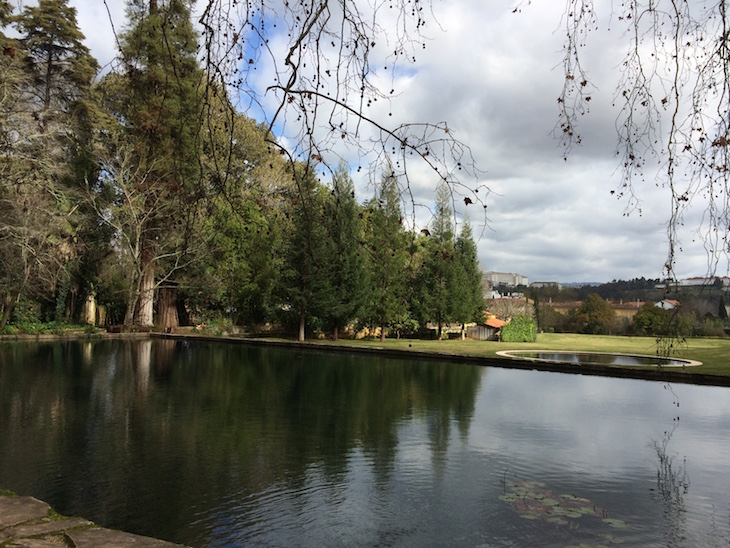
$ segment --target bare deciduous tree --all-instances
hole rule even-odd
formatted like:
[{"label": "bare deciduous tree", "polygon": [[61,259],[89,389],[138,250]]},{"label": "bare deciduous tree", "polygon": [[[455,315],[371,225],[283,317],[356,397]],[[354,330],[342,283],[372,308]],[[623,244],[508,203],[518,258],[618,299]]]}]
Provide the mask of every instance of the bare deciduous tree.
[{"label": "bare deciduous tree", "polygon": [[207,0],[199,20],[204,30],[203,43],[205,65],[208,73],[220,81],[237,98],[237,107],[265,120],[273,134],[279,136],[275,145],[292,160],[317,163],[333,171],[339,160],[355,151],[362,164],[357,169],[369,169],[372,182],[378,180],[383,165],[392,165],[401,184],[401,195],[412,198],[409,167],[414,159],[423,163],[458,196],[469,198],[465,202],[484,206],[488,190],[474,178],[473,184],[466,181],[470,175],[476,175],[475,163],[469,147],[459,141],[445,121],[386,124],[376,113],[396,94],[398,78],[427,46],[426,26],[437,25],[428,0],[381,0],[365,3],[352,0],[316,0],[297,2],[278,0],[239,2],[235,0]]},{"label": "bare deciduous tree", "polygon": [[[708,273],[715,274],[722,259],[728,258],[730,239],[730,19],[726,0],[699,2],[684,0],[629,0],[610,4],[604,14],[614,28],[623,26],[622,39],[627,41],[626,53],[620,68],[614,103],[620,109],[616,119],[617,149],[622,177],[615,194],[627,200],[627,212],[641,208],[641,186],[657,173],[655,183],[669,190],[671,211],[667,226],[669,249],[664,271],[673,279],[676,256],[682,245],[678,234],[693,207],[701,211],[700,221],[693,221],[694,236],[704,244],[708,260]],[[582,53],[591,32],[600,27],[597,9],[603,4],[592,0],[568,0],[564,14],[565,50],[564,60],[565,84],[559,99],[560,120],[556,128],[567,153],[580,141],[580,117],[588,112],[593,89],[587,70],[583,65]]]},{"label": "bare deciduous tree", "polygon": [[[125,298],[126,308],[124,323],[129,329],[132,325],[149,326],[153,325],[153,300],[155,290],[167,283],[174,274],[198,258],[197,254],[202,248],[202,236],[194,230],[185,230],[185,226],[178,226],[174,233],[168,230],[164,238],[161,233],[167,229],[150,221],[156,217],[180,217],[175,201],[170,199],[170,190],[163,185],[148,184],[148,179],[155,176],[157,166],[152,161],[148,164],[138,162],[130,146],[118,143],[113,152],[101,158],[102,177],[100,190],[89,189],[89,201],[97,213],[100,221],[110,227],[113,235],[113,246],[124,269],[124,277],[127,294]],[[156,242],[154,248],[146,244],[151,241]]]}]

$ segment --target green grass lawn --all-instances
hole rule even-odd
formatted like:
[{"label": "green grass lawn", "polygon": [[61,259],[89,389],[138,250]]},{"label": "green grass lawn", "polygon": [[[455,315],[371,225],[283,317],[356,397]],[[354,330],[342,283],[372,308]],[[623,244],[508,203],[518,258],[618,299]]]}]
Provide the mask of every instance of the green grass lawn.
[{"label": "green grass lawn", "polygon": [[[344,340],[334,344],[369,346],[391,349],[487,357],[497,357],[496,352],[503,350],[552,350],[583,351],[654,355],[665,355],[666,351],[658,345],[656,338],[646,337],[628,337],[570,334],[546,334],[539,334],[536,343],[508,343],[492,341],[460,340],[437,341],[433,340],[387,339],[383,344],[378,340]],[[730,339],[709,339],[697,338],[688,340],[669,349],[669,357],[673,357],[700,361],[703,365],[695,367],[678,368],[689,374],[696,373],[730,376]]]}]

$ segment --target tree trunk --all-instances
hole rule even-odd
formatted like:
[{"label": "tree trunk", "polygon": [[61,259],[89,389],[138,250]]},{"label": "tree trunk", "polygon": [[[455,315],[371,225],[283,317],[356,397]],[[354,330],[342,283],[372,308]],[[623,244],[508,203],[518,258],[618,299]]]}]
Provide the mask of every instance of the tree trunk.
[{"label": "tree trunk", "polygon": [[466,340],[466,327],[465,323],[462,323],[461,328],[461,341]]},{"label": "tree trunk", "polygon": [[382,343],[385,342],[385,336],[386,324],[384,316],[381,320],[380,342]]},{"label": "tree trunk", "polygon": [[333,331],[333,341],[338,341],[338,325],[339,324],[335,323]]},{"label": "tree trunk", "polygon": [[136,291],[130,290],[128,293],[125,315],[123,322],[126,329],[128,329],[132,327],[134,320],[134,311],[136,307]]},{"label": "tree trunk", "polygon": [[87,296],[87,297],[82,309],[81,318],[81,322],[87,324],[91,325],[95,325],[96,321],[96,303],[95,298],[93,292]]},{"label": "tree trunk", "polygon": [[0,331],[2,331],[6,326],[15,304],[12,295],[8,293],[6,296],[3,308],[2,318],[0,320]]},{"label": "tree trunk", "polygon": [[177,288],[168,285],[160,287],[158,295],[157,316],[157,325],[165,332],[170,332],[179,326],[179,320],[177,308]]},{"label": "tree trunk", "polygon": [[299,329],[298,340],[302,343],[305,339],[305,320],[306,318],[305,313],[303,309],[301,309],[300,312],[300,316]]},{"label": "tree trunk", "polygon": [[139,288],[139,294],[137,302],[137,307],[134,322],[135,325],[143,327],[153,327],[153,321],[154,287],[155,286],[154,269],[152,252],[146,244],[142,252],[141,278]]},{"label": "tree trunk", "polygon": [[442,320],[439,319],[438,324],[438,331],[437,338],[439,341],[442,340],[443,329],[443,325]]}]

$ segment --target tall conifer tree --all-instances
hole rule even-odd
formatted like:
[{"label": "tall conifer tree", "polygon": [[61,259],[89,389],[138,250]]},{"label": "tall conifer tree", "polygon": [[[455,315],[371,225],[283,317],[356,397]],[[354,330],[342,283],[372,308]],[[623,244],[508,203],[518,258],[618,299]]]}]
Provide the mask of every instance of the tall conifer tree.
[{"label": "tall conifer tree", "polygon": [[450,205],[451,195],[447,186],[442,184],[437,188],[436,209],[431,225],[430,234],[426,242],[423,262],[417,276],[417,284],[421,314],[425,320],[437,323],[437,332],[438,340],[442,338],[443,326],[454,318],[454,296],[458,290],[456,273],[458,269],[454,244],[454,236],[452,220],[452,210]]},{"label": "tall conifer tree", "polygon": [[125,324],[152,325],[153,298],[157,275],[167,279],[185,262],[181,260],[189,250],[191,236],[195,235],[196,208],[205,191],[200,183],[200,133],[204,74],[196,60],[198,41],[190,19],[191,0],[129,0],[127,12],[130,24],[120,39],[124,73],[110,75],[102,86],[106,107],[121,126],[121,135],[112,145],[111,149],[124,148],[122,155],[112,150],[112,156],[125,157],[130,165],[129,173],[134,173],[138,180],[134,189],[144,196],[144,224],[138,228],[141,235],[135,278],[128,281],[134,289],[134,306],[129,306]]},{"label": "tall conifer tree", "polygon": [[462,339],[465,338],[465,324],[480,319],[484,306],[484,302],[482,286],[482,275],[479,265],[476,245],[474,241],[471,223],[466,218],[456,242],[455,248],[457,267],[453,298],[454,308],[454,319],[462,324]]},{"label": "tall conifer tree", "polygon": [[[90,87],[98,65],[83,44],[83,35],[78,28],[75,9],[68,6],[67,0],[40,0],[37,6],[27,6],[13,18],[7,2],[0,3],[0,21],[3,26],[12,20],[19,35],[16,40],[0,36],[3,92],[0,102],[0,181],[2,201],[7,210],[0,212],[0,231],[9,236],[2,240],[4,264],[0,269],[10,291],[6,294],[2,324],[17,301],[32,287],[47,298],[57,292],[59,299],[57,319],[63,316],[68,291],[69,265],[80,253],[78,225],[81,220],[78,193],[79,184],[90,171],[75,173],[76,160],[90,152],[87,111],[90,103]],[[63,281],[63,291],[58,290],[59,280]]]},{"label": "tall conifer tree", "polygon": [[354,184],[346,164],[341,163],[334,174],[330,195],[324,205],[324,216],[323,220],[327,234],[325,244],[327,254],[323,271],[328,280],[328,289],[322,293],[320,305],[322,318],[332,327],[334,340],[338,339],[340,329],[357,316],[363,305],[367,282],[364,268],[364,259],[362,247],[362,232],[358,217],[358,206],[355,196]]},{"label": "tall conifer tree", "polygon": [[282,280],[281,291],[288,309],[295,315],[299,325],[298,339],[302,342],[305,338],[305,328],[316,312],[322,312],[323,294],[329,290],[326,272],[326,265],[329,260],[325,244],[326,236],[323,220],[323,211],[326,191],[315,177],[312,171],[301,165],[295,165],[294,169],[301,170],[295,175],[298,187],[291,197],[292,207],[292,215],[289,236],[286,242],[285,265]]},{"label": "tall conifer tree", "polygon": [[389,170],[383,176],[375,196],[367,206],[370,213],[367,239],[371,292],[367,308],[367,314],[380,328],[380,340],[384,341],[387,328],[407,314],[406,289],[408,259],[406,245],[406,239],[397,181],[393,171]]}]

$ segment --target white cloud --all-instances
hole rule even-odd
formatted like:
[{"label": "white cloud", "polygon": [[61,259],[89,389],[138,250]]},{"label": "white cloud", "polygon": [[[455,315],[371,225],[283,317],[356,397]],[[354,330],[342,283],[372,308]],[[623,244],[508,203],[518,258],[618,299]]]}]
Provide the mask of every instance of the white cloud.
[{"label": "white cloud", "polygon": [[[487,172],[480,179],[494,191],[488,199],[490,224],[478,244],[482,268],[523,273],[532,280],[579,281],[605,281],[638,277],[660,277],[667,254],[666,224],[670,211],[669,190],[655,187],[651,178],[638,189],[643,213],[624,216],[625,201],[618,201],[609,193],[621,183],[614,154],[616,143],[615,121],[619,111],[612,106],[621,55],[629,46],[616,19],[610,20],[610,2],[596,2],[597,8],[609,6],[599,17],[599,25],[615,27],[609,32],[596,32],[588,39],[584,66],[597,86],[593,91],[592,111],[581,123],[583,142],[564,162],[560,145],[550,134],[558,118],[557,100],[562,88],[563,31],[560,27],[563,3],[539,2],[522,5],[521,13],[512,13],[514,2],[486,2],[475,0],[450,0],[433,5],[439,23],[426,26],[427,45],[412,66],[401,66],[394,80],[397,95],[389,102],[377,102],[369,112],[388,123],[448,121],[456,136],[470,146],[480,167]],[[80,24],[92,51],[103,66],[114,57],[115,45],[106,6],[110,9],[117,32],[123,27],[124,0],[70,0],[78,8]],[[706,268],[706,253],[691,232],[699,222],[697,214],[688,215],[676,272],[681,276],[702,275]],[[437,177],[421,165],[411,167],[413,190],[418,203],[432,204]],[[373,192],[363,181],[358,183],[358,198],[367,199]],[[468,209],[472,223],[477,225],[482,217],[477,205]],[[381,70],[377,77],[389,87],[392,73]],[[353,167],[358,164],[357,152],[344,150]],[[418,222],[426,223],[423,212]]]}]

